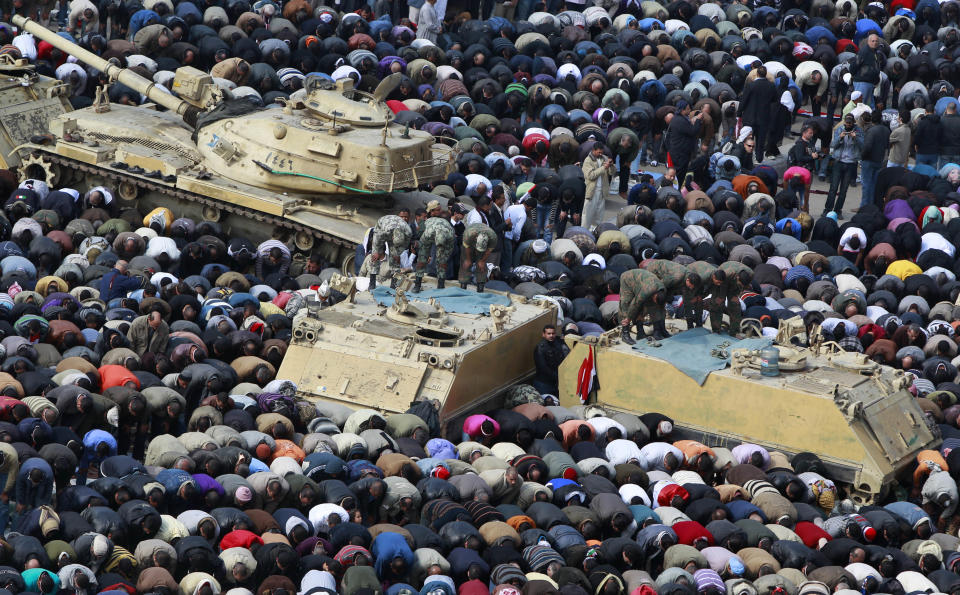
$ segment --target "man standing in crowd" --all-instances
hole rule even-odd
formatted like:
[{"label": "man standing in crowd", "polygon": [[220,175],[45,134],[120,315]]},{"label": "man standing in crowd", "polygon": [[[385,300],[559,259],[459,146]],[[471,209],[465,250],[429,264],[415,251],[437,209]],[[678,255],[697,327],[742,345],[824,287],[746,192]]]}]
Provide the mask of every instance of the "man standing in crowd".
[{"label": "man standing in crowd", "polygon": [[865,43],[858,52],[852,70],[854,90],[862,93],[862,99],[869,107],[874,108],[875,104],[874,96],[876,87],[881,81],[881,75],[884,71],[886,64],[886,59],[880,48],[880,35],[872,31],[867,37]]},{"label": "man standing in crowd", "polygon": [[700,131],[702,114],[698,114],[691,118],[692,107],[684,100],[680,100],[677,105],[677,111],[674,115],[666,132],[667,138],[666,143],[668,162],[676,171],[678,180],[683,183],[691,160],[698,146],[698,138]]},{"label": "man standing in crowd", "polygon": [[856,180],[858,164],[861,158],[864,143],[862,130],[855,123],[853,114],[847,114],[844,118],[843,125],[836,128],[833,134],[833,139],[830,146],[833,162],[830,187],[822,216],[832,211],[836,211],[837,217],[843,219],[842,207],[845,201],[848,188]]},{"label": "man standing in crowd", "polygon": [[754,66],[756,73],[756,78],[745,86],[738,110],[738,114],[742,119],[743,125],[752,127],[755,138],[755,159],[758,163],[763,161],[764,150],[774,107],[779,103],[779,94],[775,85],[767,77],[767,71],[766,67],[758,63]]},{"label": "man standing in crowd", "polygon": [[869,124],[864,133],[864,145],[861,157],[862,194],[859,209],[874,203],[876,182],[880,171],[886,166],[887,149],[890,141],[891,132],[890,127],[883,122],[882,114],[878,109],[869,114]]},{"label": "man standing in crowd", "polygon": [[614,170],[614,161],[605,154],[606,148],[602,143],[596,141],[582,165],[584,179],[586,180],[585,197],[581,225],[589,230],[596,224],[602,221],[605,211],[606,197],[609,193],[610,178]]},{"label": "man standing in crowd", "polygon": [[533,386],[542,394],[549,394],[555,396],[559,395],[558,376],[559,367],[570,350],[562,339],[558,338],[556,326],[551,324],[543,327],[542,338],[535,348],[534,359],[536,370],[536,374],[533,380]]}]

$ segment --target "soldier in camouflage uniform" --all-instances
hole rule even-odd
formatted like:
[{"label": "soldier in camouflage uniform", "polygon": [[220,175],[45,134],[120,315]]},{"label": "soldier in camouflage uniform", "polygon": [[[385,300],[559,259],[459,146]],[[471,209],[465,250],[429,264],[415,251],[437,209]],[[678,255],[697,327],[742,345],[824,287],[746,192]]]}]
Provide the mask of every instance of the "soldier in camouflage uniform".
[{"label": "soldier in camouflage uniform", "polygon": [[476,270],[477,292],[483,292],[483,288],[487,278],[486,259],[495,248],[497,243],[496,233],[487,225],[480,223],[476,223],[467,227],[464,232],[462,246],[463,250],[461,267],[459,277],[461,288],[466,289],[470,276],[471,267],[475,262]]},{"label": "soldier in camouflage uniform", "polygon": [[[660,279],[664,286],[666,295],[668,300],[673,296],[681,294],[683,291],[687,273],[686,267],[670,260],[662,259],[654,259],[646,262],[643,266],[645,270],[654,274]],[[659,320],[654,330],[665,337],[670,335],[667,331],[663,320]]]},{"label": "soldier in camouflage uniform", "polygon": [[450,222],[440,216],[441,210],[438,200],[428,202],[427,209],[429,217],[420,227],[422,231],[418,243],[418,251],[415,274],[416,278],[413,291],[418,294],[421,290],[422,280],[430,258],[432,247],[436,247],[434,262],[437,269],[437,289],[444,289],[448,263],[455,248],[456,234],[454,229]]},{"label": "soldier in camouflage uniform", "polygon": [[630,334],[630,326],[635,323],[637,330],[637,338],[644,338],[646,334],[643,325],[643,315],[649,315],[654,329],[654,337],[660,339],[666,336],[664,325],[666,294],[665,286],[656,275],[643,269],[631,269],[620,275],[620,313],[621,337],[624,342],[631,345],[636,342]]},{"label": "soldier in camouflage uniform", "polygon": [[372,264],[370,277],[371,281],[370,288],[376,287],[377,277],[380,273],[380,263],[385,257],[388,248],[390,256],[389,269],[391,277],[391,288],[396,288],[396,280],[395,275],[401,271],[400,255],[410,244],[412,233],[410,226],[405,220],[396,215],[385,215],[379,219],[373,231],[373,237],[371,250],[372,258]]},{"label": "soldier in camouflage uniform", "polygon": [[708,288],[711,294],[707,307],[710,312],[711,329],[715,332],[720,332],[723,313],[725,309],[730,320],[729,330],[730,334],[735,335],[739,333],[742,316],[742,311],[740,303],[740,295],[744,288],[749,286],[752,280],[752,271],[742,263],[731,261],[725,261],[711,276],[711,281]]},{"label": "soldier in camouflage uniform", "polygon": [[654,274],[660,279],[664,286],[668,296],[678,295],[682,292],[684,280],[687,273],[686,267],[670,260],[662,259],[649,260],[640,266],[646,270]]},{"label": "soldier in camouflage uniform", "polygon": [[710,292],[710,280],[712,273],[716,270],[715,266],[704,261],[696,261],[686,266],[687,272],[684,282],[682,294],[683,298],[685,316],[688,328],[703,327],[703,312],[707,296]]}]

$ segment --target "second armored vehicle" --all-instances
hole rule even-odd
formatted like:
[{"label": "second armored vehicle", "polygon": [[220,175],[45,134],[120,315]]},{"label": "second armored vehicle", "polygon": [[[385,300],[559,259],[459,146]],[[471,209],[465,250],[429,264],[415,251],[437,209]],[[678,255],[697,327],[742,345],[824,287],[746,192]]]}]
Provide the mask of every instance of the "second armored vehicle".
[{"label": "second armored vehicle", "polygon": [[[941,439],[907,388],[910,384],[903,372],[871,362],[861,354],[843,352],[834,342],[805,350],[791,346],[790,337],[795,335],[784,322],[777,343],[781,356],[780,375],[768,376],[760,374],[761,354],[736,350],[729,354],[708,349],[701,353],[687,348],[674,360],[659,359],[654,348],[642,353],[619,341],[616,329],[599,338],[567,337],[571,352],[560,367],[561,406],[580,405],[576,389],[580,367],[592,347],[599,387],[594,402],[600,406],[637,413],[656,412],[674,419],[675,434],[712,446],[731,447],[747,441],[790,455],[808,451],[817,454],[846,489],[847,494],[860,505],[870,502],[887,488],[896,474],[912,462],[920,450],[936,448]],[[711,372],[702,385],[670,363],[702,362],[730,355],[733,367]]]}]

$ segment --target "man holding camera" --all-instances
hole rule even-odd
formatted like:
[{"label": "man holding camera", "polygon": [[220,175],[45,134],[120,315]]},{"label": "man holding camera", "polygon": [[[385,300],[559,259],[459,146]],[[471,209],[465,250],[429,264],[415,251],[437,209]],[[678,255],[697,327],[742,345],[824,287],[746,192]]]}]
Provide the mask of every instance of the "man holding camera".
[{"label": "man holding camera", "polygon": [[589,154],[585,159],[582,165],[586,186],[585,199],[582,214],[582,226],[588,229],[603,221],[605,209],[605,199],[609,191],[610,179],[615,169],[614,160],[605,154],[605,146],[600,142],[595,142]]},{"label": "man holding camera", "polygon": [[861,158],[864,142],[862,129],[855,125],[855,119],[852,114],[844,116],[843,124],[834,130],[830,148],[833,159],[833,167],[830,187],[822,216],[831,211],[836,211],[838,219],[843,219],[842,209],[849,185],[856,179],[858,163]]}]

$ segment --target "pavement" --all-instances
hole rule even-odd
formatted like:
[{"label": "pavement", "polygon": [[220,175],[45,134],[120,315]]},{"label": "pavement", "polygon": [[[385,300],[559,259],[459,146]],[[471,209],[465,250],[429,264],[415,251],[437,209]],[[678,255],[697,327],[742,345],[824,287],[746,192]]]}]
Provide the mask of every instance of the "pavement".
[{"label": "pavement", "polygon": [[[810,213],[815,219],[819,217],[825,205],[830,183],[829,175],[823,182],[814,174],[809,203]],[[622,207],[626,206],[626,200],[619,198],[618,182],[615,175],[611,185],[611,195],[607,198],[605,208],[606,220],[615,219],[617,214]],[[848,189],[843,211],[845,221],[855,214],[855,209],[859,206],[862,194],[862,185],[858,183]],[[787,170],[786,156],[795,142],[795,138],[787,136],[780,148],[781,154],[778,158],[768,158],[761,163],[774,167],[779,173]],[[667,168],[665,164],[660,164],[656,167],[645,166],[642,171],[665,173]],[[802,118],[798,118],[791,131],[798,134],[802,122]]]}]

